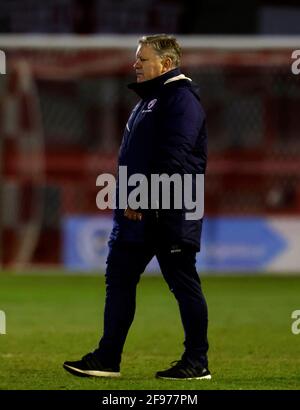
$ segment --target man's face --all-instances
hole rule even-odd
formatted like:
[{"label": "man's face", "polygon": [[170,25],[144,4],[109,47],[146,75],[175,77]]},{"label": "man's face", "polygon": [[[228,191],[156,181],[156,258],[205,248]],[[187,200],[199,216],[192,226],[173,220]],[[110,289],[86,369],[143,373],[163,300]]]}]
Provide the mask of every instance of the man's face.
[{"label": "man's face", "polygon": [[137,49],[136,54],[136,60],[133,66],[136,72],[137,82],[141,82],[152,79],[159,76],[168,70],[163,63],[162,59],[156,52],[151,45],[145,44],[140,44]]}]

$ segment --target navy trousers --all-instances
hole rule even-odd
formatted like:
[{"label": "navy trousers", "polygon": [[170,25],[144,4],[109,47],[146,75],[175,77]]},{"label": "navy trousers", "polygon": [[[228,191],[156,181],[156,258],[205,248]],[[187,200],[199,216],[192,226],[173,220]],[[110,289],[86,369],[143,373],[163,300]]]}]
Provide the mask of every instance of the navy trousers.
[{"label": "navy trousers", "polygon": [[183,358],[194,364],[200,363],[204,366],[208,366],[207,359],[208,342],[207,337],[208,316],[206,300],[202,292],[200,280],[195,267],[196,253],[192,248],[186,245],[179,246],[175,249],[161,245],[139,244],[115,241],[111,245],[107,261],[106,280],[106,295],[104,317],[104,332],[96,352],[103,363],[108,366],[120,366],[122,352],[128,331],[134,318],[136,303],[136,288],[141,275],[152,258],[156,256],[160,266],[163,276],[178,302],[180,313],[185,335]]}]

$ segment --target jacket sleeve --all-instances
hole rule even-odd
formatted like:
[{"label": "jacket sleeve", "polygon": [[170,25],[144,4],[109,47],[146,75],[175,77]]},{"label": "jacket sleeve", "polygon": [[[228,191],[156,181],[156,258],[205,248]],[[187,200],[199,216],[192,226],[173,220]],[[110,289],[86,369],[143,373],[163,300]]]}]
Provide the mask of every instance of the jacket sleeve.
[{"label": "jacket sleeve", "polygon": [[185,172],[185,166],[195,146],[205,119],[205,115],[200,103],[190,91],[185,90],[170,96],[160,107],[158,130],[156,137],[156,143],[154,156],[152,164],[152,173],[160,173],[172,174],[177,173],[181,174]]}]

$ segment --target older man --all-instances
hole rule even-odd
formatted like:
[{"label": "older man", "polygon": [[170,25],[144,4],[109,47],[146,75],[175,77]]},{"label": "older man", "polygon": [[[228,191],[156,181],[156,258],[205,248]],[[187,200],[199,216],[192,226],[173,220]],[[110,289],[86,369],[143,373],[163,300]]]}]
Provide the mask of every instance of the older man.
[{"label": "older man", "polygon": [[[207,334],[208,315],[206,303],[195,266],[197,253],[200,249],[202,219],[187,219],[184,204],[180,210],[175,206],[165,209],[158,198],[155,209],[134,209],[130,205],[125,209],[115,209],[114,224],[109,243],[110,250],[107,261],[106,280],[106,297],[104,317],[104,332],[97,349],[77,361],[64,363],[64,368],[77,376],[120,377],[120,366],[123,347],[135,313],[136,287],[141,275],[152,258],[157,257],[163,276],[178,302],[182,322],[185,334],[184,351],[181,358],[171,365],[169,369],[157,372],[155,377],[174,380],[211,379],[207,356],[208,347]],[[141,99],[132,111],[125,128],[119,155],[119,166],[127,167],[128,176],[140,173],[150,180],[153,174],[172,176],[176,174],[183,178],[187,174],[191,175],[193,192],[197,189],[196,182],[196,175],[205,173],[207,156],[207,140],[205,116],[192,81],[179,71],[181,51],[176,39],[172,36],[164,35],[143,36],[139,41],[134,66],[137,81],[129,86]],[[160,338],[159,333],[154,343],[159,346]]]}]

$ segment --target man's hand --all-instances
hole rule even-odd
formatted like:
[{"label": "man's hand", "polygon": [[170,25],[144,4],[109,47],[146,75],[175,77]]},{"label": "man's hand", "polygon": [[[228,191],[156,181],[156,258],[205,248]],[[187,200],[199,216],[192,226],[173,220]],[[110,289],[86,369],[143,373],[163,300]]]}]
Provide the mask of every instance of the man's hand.
[{"label": "man's hand", "polygon": [[135,211],[128,207],[124,212],[124,216],[129,219],[132,220],[137,221],[141,221],[142,219],[142,213]]}]

